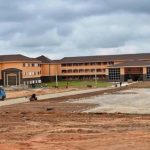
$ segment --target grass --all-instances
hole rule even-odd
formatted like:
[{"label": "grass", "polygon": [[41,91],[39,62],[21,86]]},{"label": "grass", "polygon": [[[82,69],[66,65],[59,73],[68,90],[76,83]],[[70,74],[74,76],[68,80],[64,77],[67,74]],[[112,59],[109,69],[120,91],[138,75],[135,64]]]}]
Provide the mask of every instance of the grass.
[{"label": "grass", "polygon": [[[99,81],[98,80],[96,85],[95,81],[68,81],[68,87],[76,87],[81,88],[89,86],[96,87],[107,87],[112,85],[112,84],[108,82]],[[48,87],[55,87],[56,85],[56,83],[54,82],[50,82],[46,83],[42,83],[41,86]],[[66,87],[67,85],[67,81],[58,81],[58,87]]]}]

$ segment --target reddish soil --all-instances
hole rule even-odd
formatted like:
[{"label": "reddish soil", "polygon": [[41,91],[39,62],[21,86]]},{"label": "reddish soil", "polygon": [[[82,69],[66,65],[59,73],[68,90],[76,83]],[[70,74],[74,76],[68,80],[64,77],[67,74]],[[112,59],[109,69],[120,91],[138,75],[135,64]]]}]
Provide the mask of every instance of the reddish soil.
[{"label": "reddish soil", "polygon": [[132,149],[141,150],[149,150],[150,146],[150,115],[142,115],[108,114],[82,114],[80,111],[94,107],[96,105],[74,104],[64,102],[71,97],[63,98],[57,100],[59,101],[54,100],[41,102],[33,102],[24,104],[20,104],[12,106],[2,107],[0,109],[0,150],[121,150],[134,150]]},{"label": "reddish soil", "polygon": [[[103,92],[115,92],[115,90],[109,90],[107,91],[90,93],[86,94],[82,94],[74,96],[70,96],[43,101],[33,102],[28,103],[2,107],[0,109],[0,150],[121,150],[119,149],[126,150],[150,150],[150,115],[139,115],[117,114],[85,114],[81,113],[82,111],[90,108],[95,107],[95,105],[81,104],[74,104],[66,103],[67,99],[86,97],[103,94]],[[130,86],[129,88],[150,87],[150,82],[146,83],[140,83]],[[127,88],[122,88],[119,90],[129,89]]]}]

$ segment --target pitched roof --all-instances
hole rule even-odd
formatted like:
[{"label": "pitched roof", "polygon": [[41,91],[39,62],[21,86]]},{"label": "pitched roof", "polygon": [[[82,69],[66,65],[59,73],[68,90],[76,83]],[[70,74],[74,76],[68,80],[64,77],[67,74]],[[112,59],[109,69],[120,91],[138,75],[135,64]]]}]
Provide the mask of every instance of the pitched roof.
[{"label": "pitched roof", "polygon": [[14,55],[0,55],[0,62],[15,62],[13,61],[17,62],[21,62],[19,61],[24,62],[29,62],[27,61],[32,62],[38,62],[40,61],[35,58],[30,58],[26,56],[20,54],[16,54]]},{"label": "pitched roof", "polygon": [[112,65],[107,68],[114,68],[127,67],[137,67],[150,66],[150,61],[127,61],[129,62],[125,62],[113,65]]},{"label": "pitched roof", "polygon": [[43,55],[40,56],[35,59],[41,60],[40,61],[43,63],[51,63],[52,61],[52,60]]},{"label": "pitched roof", "polygon": [[120,61],[135,60],[150,60],[150,53],[143,53],[139,54],[130,54],[114,55],[107,55],[87,56],[71,57],[65,57],[59,61],[62,63],[76,63],[91,62],[98,62],[113,61]]}]

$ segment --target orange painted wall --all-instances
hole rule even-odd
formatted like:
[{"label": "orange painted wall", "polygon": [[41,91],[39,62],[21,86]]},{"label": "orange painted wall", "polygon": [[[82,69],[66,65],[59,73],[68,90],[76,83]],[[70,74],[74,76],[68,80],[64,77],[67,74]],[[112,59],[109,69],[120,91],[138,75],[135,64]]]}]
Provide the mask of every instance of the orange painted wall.
[{"label": "orange painted wall", "polygon": [[42,64],[41,71],[42,69],[42,76],[55,76],[57,73],[57,75],[61,75],[61,70],[60,66],[62,65],[58,64]]},{"label": "orange painted wall", "polygon": [[2,64],[0,62],[0,79],[2,79],[2,75],[1,72],[2,68]]},{"label": "orange painted wall", "polygon": [[49,76],[50,72],[51,74],[51,69],[49,64],[42,64],[41,69],[41,76]]},{"label": "orange painted wall", "polygon": [[57,75],[61,75],[61,64],[51,64],[50,66],[51,70],[50,68],[51,72],[51,76],[55,76],[57,73]]},{"label": "orange painted wall", "polygon": [[[29,66],[31,67],[23,67],[23,64],[25,63],[21,62],[4,62],[6,63],[1,63],[0,68],[1,71],[7,69],[11,68],[15,68],[19,69],[23,71],[23,78],[36,78],[41,76],[41,74],[37,75],[39,74],[33,75],[29,75],[29,72],[41,72],[41,67],[37,66],[36,68],[35,66],[33,67]],[[31,62],[30,64],[34,63],[35,62]],[[26,76],[25,74],[26,71]],[[0,77],[2,76],[1,74]]]}]

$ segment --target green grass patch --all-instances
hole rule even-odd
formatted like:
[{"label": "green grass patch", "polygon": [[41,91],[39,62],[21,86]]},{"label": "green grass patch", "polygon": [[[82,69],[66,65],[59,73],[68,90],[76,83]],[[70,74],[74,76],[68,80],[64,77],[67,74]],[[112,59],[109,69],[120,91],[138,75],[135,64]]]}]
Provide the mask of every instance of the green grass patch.
[{"label": "green grass patch", "polygon": [[[68,85],[68,87],[79,87],[77,88],[88,87],[88,86],[91,87],[89,86],[94,87],[107,87],[112,85],[112,84],[108,82],[99,81],[98,80],[96,85],[95,81],[68,81],[68,83],[67,85],[67,81],[58,81],[58,87],[66,87]],[[41,83],[41,86],[46,87],[55,87],[56,85],[56,83],[54,82],[50,82],[46,83]]]}]

